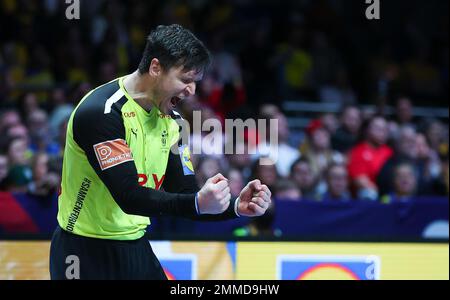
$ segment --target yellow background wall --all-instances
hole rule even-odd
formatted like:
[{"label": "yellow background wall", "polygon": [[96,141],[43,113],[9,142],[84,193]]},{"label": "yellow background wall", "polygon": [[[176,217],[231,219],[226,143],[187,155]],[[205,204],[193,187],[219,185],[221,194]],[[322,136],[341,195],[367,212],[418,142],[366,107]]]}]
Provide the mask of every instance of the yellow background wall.
[{"label": "yellow background wall", "polygon": [[[226,248],[226,243],[218,242],[170,242],[172,253],[196,254],[198,263],[198,279],[276,279],[276,259],[278,255],[300,254],[307,255],[374,255],[380,257],[380,279],[449,279],[449,244],[408,244],[386,243],[344,243],[274,242],[237,242],[237,263],[236,270],[234,274],[230,256]],[[0,279],[49,279],[48,262],[50,243],[46,241],[2,241],[0,245]],[[323,272],[314,278],[319,279],[341,279],[340,274],[331,272]]]}]

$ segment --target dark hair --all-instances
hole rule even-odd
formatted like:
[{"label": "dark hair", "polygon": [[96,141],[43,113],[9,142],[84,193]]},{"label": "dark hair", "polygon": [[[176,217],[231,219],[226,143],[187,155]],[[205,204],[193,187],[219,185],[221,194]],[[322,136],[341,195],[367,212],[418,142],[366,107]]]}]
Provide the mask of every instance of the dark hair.
[{"label": "dark hair", "polygon": [[395,100],[395,105],[398,105],[400,101],[400,100],[405,99],[407,99],[411,104],[412,106],[412,101],[410,96],[406,94],[402,93],[397,93],[399,94],[396,94],[394,98]]},{"label": "dark hair", "polygon": [[330,178],[331,172],[334,168],[338,167],[342,167],[343,168],[348,172],[345,164],[341,163],[332,162],[330,165],[328,165],[324,172],[324,176],[326,179]]},{"label": "dark hair", "polygon": [[295,166],[301,163],[305,163],[306,164],[310,167],[311,167],[310,163],[306,158],[302,156],[302,157],[299,158],[292,163],[290,167],[290,174],[293,174],[294,170]]},{"label": "dark hair", "polygon": [[276,184],[275,184],[274,194],[279,193],[277,192],[285,191],[291,189],[299,189],[298,187],[292,180],[288,179],[280,179],[282,180],[278,180]]},{"label": "dark hair", "polygon": [[191,70],[204,71],[209,65],[211,61],[211,54],[202,42],[190,31],[177,24],[167,25],[160,25],[149,34],[143,55],[138,68],[140,74],[144,74],[148,72],[152,59],[157,58],[160,62],[163,69],[168,71],[171,67],[183,65],[185,70]]},{"label": "dark hair", "polygon": [[345,104],[347,105],[343,105],[340,110],[339,114],[341,117],[350,109],[358,109],[356,110],[361,111],[359,107],[357,106],[359,105],[351,104]]},{"label": "dark hair", "polygon": [[260,167],[269,166],[274,166],[275,170],[276,176],[279,177],[278,171],[277,170],[275,164],[269,165],[271,164],[265,165],[260,164],[260,159],[264,158],[265,159],[270,159],[269,157],[265,156],[261,156],[261,158],[259,159],[254,161],[251,167],[251,171],[250,178],[248,179],[252,180],[259,179],[258,176],[259,169]]},{"label": "dark hair", "polygon": [[363,121],[361,127],[358,139],[358,142],[362,142],[368,139],[368,131],[372,123],[377,119],[383,119],[386,121],[387,121],[386,117],[384,115],[380,114],[374,114],[374,115]]}]

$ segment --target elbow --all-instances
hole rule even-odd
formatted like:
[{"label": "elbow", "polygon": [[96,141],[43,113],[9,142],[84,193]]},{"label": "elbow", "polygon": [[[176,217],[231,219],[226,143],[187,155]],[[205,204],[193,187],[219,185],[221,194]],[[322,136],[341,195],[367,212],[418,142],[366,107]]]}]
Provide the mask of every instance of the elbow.
[{"label": "elbow", "polygon": [[116,202],[123,212],[127,214],[135,214],[135,208],[130,203],[130,201],[124,197],[120,197],[118,200],[116,197]]},{"label": "elbow", "polygon": [[135,201],[132,201],[133,196],[132,198],[133,191],[128,189],[121,189],[120,191],[116,192],[113,196],[114,199],[117,204],[124,213],[129,214],[136,214],[137,210],[135,206]]}]

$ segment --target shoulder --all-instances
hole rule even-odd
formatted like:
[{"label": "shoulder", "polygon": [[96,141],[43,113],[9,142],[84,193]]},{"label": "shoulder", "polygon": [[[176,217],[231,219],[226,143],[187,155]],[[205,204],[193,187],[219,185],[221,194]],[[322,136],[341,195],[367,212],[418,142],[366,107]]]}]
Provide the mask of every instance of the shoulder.
[{"label": "shoulder", "polygon": [[127,99],[125,95],[118,84],[118,80],[114,80],[93,90],[84,97],[76,109],[73,116],[72,131],[76,140],[80,140],[83,138],[94,137],[121,136],[125,133],[121,110]]},{"label": "shoulder", "polygon": [[105,120],[118,118],[121,119],[121,109],[127,100],[127,99],[124,93],[121,89],[118,83],[118,79],[109,82],[96,88],[87,94],[82,100],[76,109],[74,115],[74,122],[80,121],[87,122],[93,122],[89,125],[94,126]]}]

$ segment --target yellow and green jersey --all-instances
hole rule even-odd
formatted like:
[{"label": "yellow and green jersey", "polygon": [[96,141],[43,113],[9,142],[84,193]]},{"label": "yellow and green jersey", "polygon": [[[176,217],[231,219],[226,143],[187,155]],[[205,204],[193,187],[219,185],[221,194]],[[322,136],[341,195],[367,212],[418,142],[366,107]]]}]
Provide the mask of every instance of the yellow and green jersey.
[{"label": "yellow and green jersey", "polygon": [[198,189],[196,184],[188,146],[181,144],[178,114],[164,115],[156,106],[147,112],[128,95],[123,85],[123,78],[119,78],[97,88],[88,93],[81,101],[72,114],[68,123],[61,188],[59,199],[58,224],[65,230],[78,235],[96,238],[118,240],[134,240],[143,236],[146,228],[150,223],[149,217],[167,215],[186,217],[195,219],[218,220],[236,217],[234,210],[229,209],[221,215],[213,216],[198,215],[196,207],[196,193]]}]

